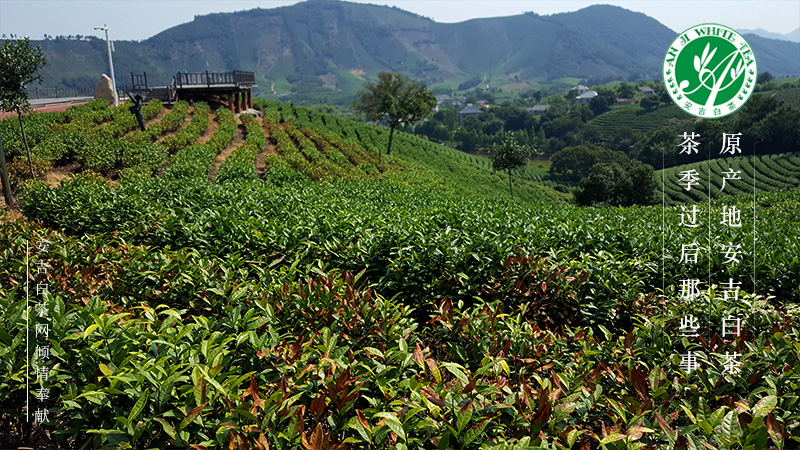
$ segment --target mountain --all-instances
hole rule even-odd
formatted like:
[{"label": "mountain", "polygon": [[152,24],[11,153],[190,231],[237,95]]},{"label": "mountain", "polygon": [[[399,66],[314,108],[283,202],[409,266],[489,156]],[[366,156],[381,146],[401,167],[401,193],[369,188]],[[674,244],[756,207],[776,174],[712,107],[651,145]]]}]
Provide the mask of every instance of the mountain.
[{"label": "mountain", "polygon": [[[774,76],[797,75],[800,64],[800,44],[790,42],[783,40],[777,40],[766,38],[751,34],[744,36],[752,48],[755,55],[759,73],[769,72]],[[792,73],[793,66],[795,71]]]},{"label": "mountain", "polygon": [[[193,21],[170,28],[142,42],[115,42],[114,62],[119,86],[125,86],[132,72],[147,72],[150,84],[166,84],[177,71],[223,71],[237,69],[254,71],[260,88],[267,91],[274,84],[284,92],[291,89],[301,92],[330,89],[348,92],[356,91],[367,77],[374,77],[379,71],[398,71],[430,84],[489,78],[496,80],[545,81],[566,77],[594,80],[660,79],[663,55],[676,33],[648,16],[615,6],[595,5],[574,12],[542,16],[533,13],[504,17],[475,19],[459,23],[442,23],[393,7],[328,0],[310,0],[292,6],[196,16]],[[93,84],[106,69],[105,43],[100,40],[74,41],[62,40],[39,41],[49,64],[42,72],[47,86],[76,84],[80,79]],[[751,40],[759,59],[759,71],[770,71],[775,76],[800,74],[800,58],[786,58],[800,53],[800,44],[755,37]]]},{"label": "mountain", "polygon": [[783,40],[794,42],[800,42],[800,27],[791,32],[785,34],[773,33],[760,28],[753,30],[748,29],[744,29],[738,30],[741,34],[754,34],[761,37],[770,39]]}]

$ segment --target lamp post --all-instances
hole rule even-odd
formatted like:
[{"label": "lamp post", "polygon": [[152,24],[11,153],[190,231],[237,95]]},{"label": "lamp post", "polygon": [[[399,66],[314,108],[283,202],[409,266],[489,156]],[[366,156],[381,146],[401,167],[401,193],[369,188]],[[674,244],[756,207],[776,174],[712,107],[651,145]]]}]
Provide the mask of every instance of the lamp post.
[{"label": "lamp post", "polygon": [[108,37],[108,28],[105,24],[101,27],[94,27],[95,30],[101,30],[105,31],[105,35],[107,43],[108,56],[111,75],[113,92],[114,96],[114,105],[117,106],[119,105],[118,96],[116,86],[114,70],[113,65],[111,44]]}]

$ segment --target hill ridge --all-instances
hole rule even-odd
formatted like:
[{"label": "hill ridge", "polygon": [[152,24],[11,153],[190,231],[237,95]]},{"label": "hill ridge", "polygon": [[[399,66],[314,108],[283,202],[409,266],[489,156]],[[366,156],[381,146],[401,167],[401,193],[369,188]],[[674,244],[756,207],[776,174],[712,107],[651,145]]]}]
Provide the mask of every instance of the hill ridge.
[{"label": "hill ridge", "polygon": [[[456,23],[443,23],[394,7],[329,0],[313,0],[276,8],[198,15],[192,21],[169,28],[141,42],[116,41],[115,67],[120,81],[131,72],[147,72],[151,84],[167,83],[175,72],[238,69],[255,71],[258,83],[266,93],[274,81],[279,92],[330,92],[330,86],[338,91],[353,92],[367,79],[382,71],[397,71],[431,85],[491,75],[496,84],[505,80],[544,81],[567,77],[597,81],[619,79],[658,79],[665,49],[677,33],[647,15],[611,5],[594,5],[572,12],[544,16],[533,13],[470,20]],[[101,40],[79,41],[40,41],[49,64],[42,70],[46,85],[94,84],[107,65]],[[800,52],[800,44],[753,37],[752,45],[759,55],[759,68],[778,76],[800,73],[800,63],[784,56]]]}]

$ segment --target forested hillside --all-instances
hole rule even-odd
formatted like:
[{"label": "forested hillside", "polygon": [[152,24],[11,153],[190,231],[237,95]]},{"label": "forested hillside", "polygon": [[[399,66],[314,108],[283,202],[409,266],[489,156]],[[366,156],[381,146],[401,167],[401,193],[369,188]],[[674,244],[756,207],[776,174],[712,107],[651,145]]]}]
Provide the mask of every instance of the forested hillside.
[{"label": "forested hillside", "polygon": [[[271,94],[274,87],[282,93],[341,92],[353,94],[366,78],[375,77],[381,71],[399,72],[429,84],[445,83],[454,85],[475,78],[498,85],[522,81],[541,82],[568,77],[599,81],[659,79],[666,46],[676,33],[646,15],[610,5],[595,5],[574,12],[545,16],[529,13],[509,17],[476,19],[458,23],[440,23],[397,8],[331,0],[311,0],[290,6],[197,16],[191,22],[175,26],[140,42],[116,42],[115,65],[118,80],[124,86],[131,72],[147,72],[151,85],[167,84],[176,72],[244,70],[255,72],[262,93]],[[99,39],[83,40],[59,38],[33,42],[41,45],[48,64],[43,71],[45,87],[94,86],[106,68],[105,43]],[[751,36],[751,44],[759,57],[759,71],[777,76],[800,75],[800,60],[787,55],[800,55],[800,44]]]}]

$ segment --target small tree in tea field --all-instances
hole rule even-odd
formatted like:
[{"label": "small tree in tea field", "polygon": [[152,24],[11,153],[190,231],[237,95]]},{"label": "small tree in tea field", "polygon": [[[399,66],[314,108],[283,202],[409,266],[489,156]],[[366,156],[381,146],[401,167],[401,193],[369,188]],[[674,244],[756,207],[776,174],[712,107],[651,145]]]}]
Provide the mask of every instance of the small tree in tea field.
[{"label": "small tree in tea field", "polygon": [[35,177],[32,166],[30,150],[24,130],[22,119],[22,113],[30,111],[30,105],[28,99],[28,94],[25,90],[26,85],[35,82],[41,83],[42,78],[38,71],[47,63],[42,54],[41,46],[30,47],[29,37],[22,40],[7,40],[0,47],[0,110],[8,112],[16,112],[18,117],[23,140],[27,154],[31,176]]},{"label": "small tree in tea field", "polygon": [[368,119],[381,122],[390,127],[390,132],[386,155],[390,155],[394,130],[400,124],[413,124],[431,114],[433,108],[436,104],[435,96],[422,85],[397,73],[381,72],[379,76],[379,83],[368,82],[358,94],[359,101],[351,103],[355,110],[366,114]]},{"label": "small tree in tea field", "polygon": [[533,153],[533,149],[529,146],[520,144],[513,136],[507,135],[499,146],[495,144],[490,153],[490,157],[494,170],[507,171],[509,178],[509,188],[511,196],[513,197],[513,193],[511,176],[511,172],[525,166],[529,161]]}]

